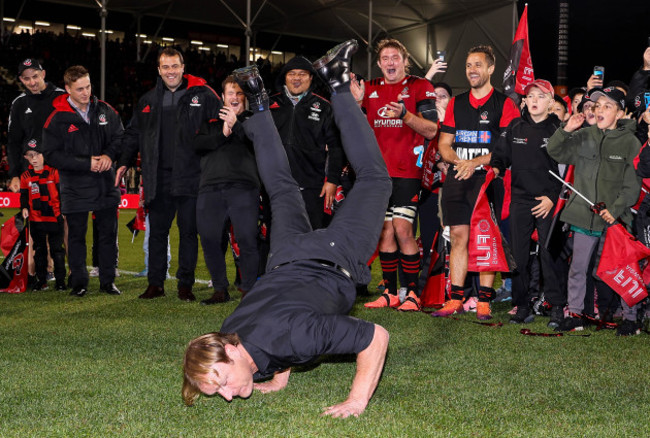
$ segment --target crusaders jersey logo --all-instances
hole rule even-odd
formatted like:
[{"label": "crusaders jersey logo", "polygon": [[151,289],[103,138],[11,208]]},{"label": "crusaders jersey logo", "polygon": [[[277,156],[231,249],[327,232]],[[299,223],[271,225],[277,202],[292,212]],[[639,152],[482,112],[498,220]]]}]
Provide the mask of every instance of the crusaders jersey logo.
[{"label": "crusaders jersey logo", "polygon": [[108,123],[105,114],[100,114],[98,118],[99,120],[99,125],[107,125]]},{"label": "crusaders jersey logo", "polygon": [[198,96],[194,96],[191,100],[190,106],[199,107],[202,105],[199,103],[199,99]]}]

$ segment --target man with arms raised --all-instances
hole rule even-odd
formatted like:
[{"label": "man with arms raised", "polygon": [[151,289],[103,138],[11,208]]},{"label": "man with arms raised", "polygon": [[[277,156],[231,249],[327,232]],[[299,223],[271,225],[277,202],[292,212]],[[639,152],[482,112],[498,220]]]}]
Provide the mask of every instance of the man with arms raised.
[{"label": "man with arms raised", "polygon": [[[269,193],[273,218],[271,245],[267,273],[259,279],[230,316],[224,322],[220,333],[209,333],[191,341],[185,353],[183,395],[185,402],[190,406],[201,393],[211,395],[217,393],[229,401],[236,397],[248,398],[255,388],[264,393],[282,389],[287,385],[291,367],[311,363],[324,354],[357,354],[357,370],[349,396],[344,402],[326,408],[323,414],[338,417],[358,416],[364,411],[379,381],[388,345],[388,332],[380,326],[348,316],[356,295],[356,283],[368,281],[367,261],[375,249],[390,191],[390,180],[373,134],[350,92],[349,61],[357,46],[356,41],[349,41],[336,47],[313,65],[332,89],[332,106],[336,123],[341,132],[344,150],[356,173],[355,185],[327,228],[312,231],[297,182],[292,178],[287,157],[269,111],[269,101],[255,67],[236,70],[233,75],[246,94],[254,115],[242,125],[254,144],[260,176]],[[273,376],[272,380],[257,384],[252,381]]]},{"label": "man with arms raised", "polygon": [[[390,39],[380,41],[377,48],[378,64],[384,76],[367,82],[363,90],[353,80],[353,92],[367,114],[367,118],[375,134],[392,180],[392,193],[379,243],[379,256],[382,268],[385,293],[377,300],[365,305],[372,308],[391,307],[407,311],[420,310],[420,292],[417,286],[420,267],[420,252],[414,236],[413,224],[416,217],[422,178],[422,157],[424,153],[424,141],[433,139],[437,132],[437,117],[434,88],[428,80],[407,74],[409,66],[409,53],[400,41]],[[401,306],[397,293],[397,277],[398,263],[402,266],[407,293],[405,302]]]},{"label": "man with arms raised", "polygon": [[[478,193],[485,180],[486,171],[482,167],[489,164],[493,146],[502,131],[512,119],[519,117],[519,111],[512,100],[492,87],[490,80],[495,68],[495,58],[491,46],[477,46],[469,50],[466,62],[466,76],[471,87],[469,91],[453,98],[448,105],[439,141],[439,151],[443,159],[452,165],[449,170],[443,188],[443,193],[441,201],[444,225],[450,226],[451,247],[450,258],[451,298],[442,309],[432,314],[434,316],[446,316],[463,311],[463,287],[467,273],[468,261],[469,226],[472,213]],[[481,272],[477,312],[477,317],[484,320],[491,318],[490,303],[496,292],[492,289],[495,272]]]}]

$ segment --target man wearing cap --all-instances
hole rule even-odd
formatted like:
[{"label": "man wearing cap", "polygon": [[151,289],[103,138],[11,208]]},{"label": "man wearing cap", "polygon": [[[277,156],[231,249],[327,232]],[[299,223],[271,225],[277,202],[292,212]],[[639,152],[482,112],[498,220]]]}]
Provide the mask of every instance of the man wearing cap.
[{"label": "man wearing cap", "polygon": [[334,123],[333,115],[330,103],[322,97],[312,92],[315,71],[309,61],[301,56],[296,56],[287,62],[280,73],[279,80],[283,81],[280,92],[270,96],[271,102],[270,110],[286,151],[293,177],[299,185],[312,229],[327,227],[327,215],[324,210],[332,206],[336,192],[336,188],[339,184],[343,162],[343,156],[339,132]]},{"label": "man wearing cap", "polygon": [[[546,148],[549,139],[561,124],[555,113],[549,113],[549,108],[555,103],[553,87],[547,80],[539,79],[527,85],[524,90],[526,107],[521,117],[513,119],[497,141],[490,162],[496,174],[504,175],[507,168],[511,168],[510,239],[512,252],[517,268],[512,277],[512,304],[517,307],[517,313],[511,318],[510,323],[532,323],[533,316],[530,306],[532,297],[529,282],[528,268],[529,264],[531,239],[534,230],[538,230],[539,242],[546,242],[553,220],[553,208],[562,188],[561,183],[550,174],[549,170],[559,175],[558,163],[548,156]],[[552,305],[551,321],[549,327],[555,328],[561,322],[566,299],[561,290],[561,283],[551,254],[545,246],[540,244],[540,255],[543,278],[545,299]]]},{"label": "man wearing cap", "polygon": [[[495,68],[495,57],[491,46],[477,46],[469,50],[466,60],[466,76],[471,88],[470,91],[456,96],[450,101],[441,130],[439,149],[442,158],[451,165],[443,186],[443,193],[441,202],[444,224],[450,227],[451,244],[450,259],[451,299],[443,307],[432,316],[446,316],[463,312],[463,303],[464,287],[468,264],[469,224],[478,193],[485,180],[486,170],[482,167],[489,164],[494,144],[510,121],[519,116],[519,111],[512,100],[494,89],[491,84],[491,77]],[[491,318],[490,303],[496,294],[493,287],[495,272],[481,272],[477,309],[477,318],[484,320]],[[498,180],[490,186],[497,209],[497,218],[499,211],[503,188],[501,182]]]},{"label": "man wearing cap", "polygon": [[21,175],[27,168],[27,164],[23,157],[23,151],[30,142],[34,145],[40,145],[42,136],[42,130],[47,118],[54,109],[52,103],[55,98],[66,92],[50,83],[45,81],[46,72],[38,61],[33,58],[27,58],[18,65],[18,76],[25,89],[12,103],[10,113],[8,128],[7,154],[9,163],[9,176],[11,180],[9,188],[12,192],[19,192]]},{"label": "man wearing cap", "polygon": [[[590,93],[590,97],[595,103],[596,124],[580,130],[586,116],[580,113],[572,115],[567,124],[550,138],[547,149],[550,156],[558,162],[575,165],[574,188],[593,202],[604,202],[606,207],[598,213],[591,210],[589,205],[573,192],[560,216],[562,221],[570,225],[573,232],[573,253],[568,280],[568,297],[569,315],[555,330],[562,331],[583,330],[582,316],[585,296],[589,262],[601,239],[607,226],[612,224],[618,219],[627,224],[633,223],[630,208],[637,202],[641,186],[640,179],[636,174],[633,161],[640,151],[640,144],[635,135],[636,121],[624,118],[625,98],[622,92],[614,88],[607,88]],[[636,322],[635,314],[624,304],[624,319]],[[629,334],[637,333],[637,327],[627,323]]]}]

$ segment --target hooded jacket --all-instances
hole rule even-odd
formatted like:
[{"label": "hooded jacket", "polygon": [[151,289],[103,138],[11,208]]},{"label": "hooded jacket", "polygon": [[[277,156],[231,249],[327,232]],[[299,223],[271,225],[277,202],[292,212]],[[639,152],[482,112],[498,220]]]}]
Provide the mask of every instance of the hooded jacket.
[{"label": "hooded jacket", "polygon": [[120,201],[120,190],[114,186],[115,176],[115,165],[107,171],[99,173],[90,170],[92,156],[108,155],[115,163],[121,143],[124,130],[119,114],[108,104],[92,96],[90,101],[88,116],[91,122],[87,124],[68,101],[68,94],[63,94],[55,99],[53,103],[55,109],[45,123],[43,131],[43,148],[46,163],[59,170],[61,206],[62,214],[93,211],[117,207]]},{"label": "hooded jacket", "polygon": [[547,172],[551,170],[558,174],[558,163],[550,157],[546,149],[549,139],[560,125],[559,119],[553,114],[549,115],[546,119],[538,123],[534,122],[527,111],[523,112],[522,117],[513,119],[498,139],[492,154],[490,165],[500,170],[500,175],[504,175],[506,168],[511,167],[511,179],[512,203],[538,204],[536,197],[546,196],[555,203],[561,190],[561,183]]},{"label": "hooded jacket", "polygon": [[[212,119],[218,119],[218,113],[223,104],[213,88],[209,87],[204,79],[190,75],[185,75],[180,87],[188,89],[177,103],[176,112],[177,127],[173,151],[174,165],[171,175],[171,194],[175,196],[198,196],[200,173],[200,159],[193,147],[193,141],[203,122]],[[125,132],[122,148],[123,152],[119,160],[118,167],[131,165],[135,160],[139,151],[141,155],[142,176],[145,204],[150,203],[156,196],[160,155],[160,140],[162,117],[162,102],[165,85],[159,76],[156,87],[141,97],[135,109],[134,114]]]},{"label": "hooded jacket", "polygon": [[[606,207],[614,218],[619,218],[629,226],[633,217],[629,209],[637,202],[641,187],[641,180],[636,174],[633,161],[638,154],[641,146],[634,134],[636,127],[636,121],[625,119],[620,119],[615,129],[604,132],[595,125],[569,133],[559,128],[550,139],[547,149],[550,156],[560,163],[575,165],[574,187],[593,203],[605,202]],[[573,192],[561,215],[561,220],[572,225],[591,231],[603,231],[607,224],[602,218],[591,211],[588,204]]]},{"label": "hooded jacket", "polygon": [[10,168],[9,173],[9,178],[18,177],[27,169],[26,162],[23,157],[23,152],[27,144],[32,141],[41,146],[43,126],[50,114],[54,111],[53,100],[66,92],[47,81],[46,88],[40,93],[34,94],[27,90],[18,96],[12,103],[9,119],[8,130],[7,153]]}]

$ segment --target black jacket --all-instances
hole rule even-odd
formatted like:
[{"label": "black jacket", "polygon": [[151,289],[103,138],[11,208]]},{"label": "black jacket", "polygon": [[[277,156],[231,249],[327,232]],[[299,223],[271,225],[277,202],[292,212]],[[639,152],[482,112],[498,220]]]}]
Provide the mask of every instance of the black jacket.
[{"label": "black jacket", "polygon": [[[212,88],[208,86],[204,79],[185,74],[182,86],[188,89],[179,100],[177,106],[177,128],[174,152],[174,164],[171,177],[171,194],[175,196],[197,196],[198,192],[200,171],[200,157],[194,152],[193,141],[203,122],[218,117],[218,112],[222,105],[221,100]],[[162,103],[164,84],[159,76],[156,87],[141,97],[135,109],[134,114],[125,132],[122,148],[122,153],[117,166],[130,166],[135,160],[139,151],[141,155],[142,175],[145,203],[149,203],[155,198],[158,175],[162,113]]]},{"label": "black jacket", "polygon": [[495,148],[492,154],[490,165],[499,169],[500,175],[503,175],[506,169],[511,166],[511,186],[513,203],[540,203],[534,198],[540,196],[546,196],[555,203],[560,193],[561,183],[547,171],[551,170],[558,175],[558,163],[549,156],[546,149],[549,139],[560,126],[558,118],[553,114],[541,122],[535,124],[526,110],[522,117],[512,120],[497,141]]},{"label": "black jacket", "polygon": [[313,93],[309,92],[294,106],[284,91],[271,96],[270,110],[286,151],[291,169],[292,175],[301,188],[321,189],[326,176],[328,181],[338,186],[343,164],[343,150],[341,146],[339,132],[335,125],[331,105],[327,100]]},{"label": "black jacket", "polygon": [[85,122],[67,100],[68,95],[64,94],[54,100],[54,111],[45,123],[43,131],[43,143],[45,162],[59,170],[60,184],[61,210],[63,214],[100,210],[118,206],[120,199],[119,189],[114,186],[115,176],[115,165],[107,171],[99,173],[90,171],[92,156],[107,155],[115,162],[121,143],[124,130],[119,114],[108,104],[92,96],[89,109],[90,124]]},{"label": "black jacket", "polygon": [[260,184],[254,152],[253,145],[246,135],[241,124],[253,114],[249,111],[245,111],[237,117],[238,122],[234,124],[231,134],[227,137],[223,135],[223,120],[213,119],[204,123],[194,141],[194,147],[197,154],[201,156],[201,173],[199,191],[204,192],[215,190],[217,185],[226,184],[231,184],[253,188],[259,188]]},{"label": "black jacket", "polygon": [[23,157],[23,152],[29,141],[35,141],[37,145],[41,144],[43,127],[47,119],[54,109],[53,100],[66,92],[48,82],[45,89],[40,94],[33,94],[28,90],[18,96],[12,103],[9,120],[8,131],[7,154],[9,165],[9,178],[18,177],[29,167]]}]

